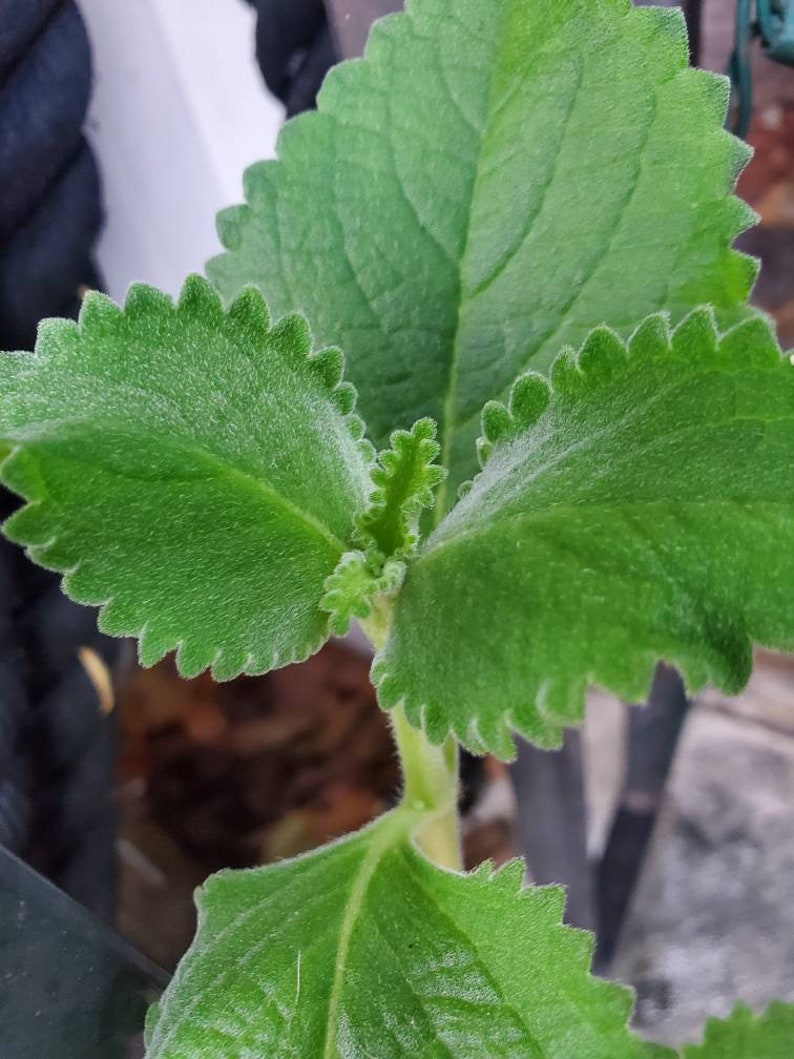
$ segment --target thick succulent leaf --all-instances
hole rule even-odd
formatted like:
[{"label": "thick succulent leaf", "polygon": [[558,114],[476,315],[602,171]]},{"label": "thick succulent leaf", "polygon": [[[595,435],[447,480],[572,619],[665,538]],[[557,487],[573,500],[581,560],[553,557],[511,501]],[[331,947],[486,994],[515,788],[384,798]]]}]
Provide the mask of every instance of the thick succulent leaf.
[{"label": "thick succulent leaf", "polygon": [[350,545],[356,521],[368,499],[372,450],[362,439],[364,425],[352,413],[355,393],[341,381],[342,357],[335,349],[310,356],[310,335],[301,317],[286,318],[272,328],[261,295],[250,289],[225,314],[217,295],[204,279],[189,279],[177,307],[153,288],[133,287],[123,311],[102,295],[89,295],[78,322],[48,321],[42,325],[35,353],[0,356],[0,436],[15,447],[2,467],[2,480],[29,503],[5,525],[10,538],[27,546],[32,559],[63,573],[65,590],[78,601],[103,607],[100,624],[107,633],[139,635],[142,661],[149,665],[177,646],[181,672],[192,675],[211,665],[218,678],[265,670],[306,656],[328,637],[329,616],[319,607],[326,580]]},{"label": "thick succulent leaf", "polygon": [[441,450],[436,438],[436,425],[432,420],[424,419],[416,423],[410,431],[398,430],[391,435],[391,448],[379,454],[377,463],[372,472],[372,477],[375,488],[370,497],[369,507],[360,520],[360,536],[363,543],[385,557],[405,558],[413,554],[418,543],[420,517],[423,510],[433,507],[435,489],[445,478],[444,470],[434,464]]},{"label": "thick succulent leaf", "polygon": [[523,369],[545,370],[563,344],[579,345],[593,328],[605,323],[627,335],[646,315],[667,308],[676,322],[701,303],[719,307],[725,326],[737,321],[755,273],[753,264],[728,248],[752,214],[730,194],[747,150],[722,129],[729,91],[723,78],[687,68],[687,44],[680,10],[633,7],[629,0],[408,0],[407,11],[375,25],[364,60],[343,64],[330,74],[319,97],[319,111],[290,121],[279,137],[279,161],[260,164],[246,174],[247,205],[222,213],[218,229],[228,252],[208,265],[209,276],[227,298],[255,282],[277,312],[303,311],[320,341],[341,344],[375,443],[385,446],[389,432],[428,415],[437,421],[450,480],[439,494],[439,509],[450,507],[457,484],[473,473],[472,450],[484,401],[503,394]]},{"label": "thick succulent leaf", "polygon": [[586,684],[598,684],[632,700],[642,700],[656,659],[679,665],[692,689],[710,682],[730,693],[739,691],[750,674],[752,641],[784,650],[794,646],[794,370],[781,355],[765,320],[746,321],[718,339],[712,315],[704,309],[689,316],[671,336],[663,316],[649,317],[626,346],[612,331],[596,329],[578,355],[565,351],[553,366],[551,387],[537,374],[520,378],[507,408],[492,403],[483,414],[485,468],[466,495],[422,546],[396,601],[390,639],[372,669],[384,707],[403,702],[410,720],[423,718],[432,739],[440,740],[451,728],[470,748],[511,755],[510,727],[544,746],[559,742],[562,726],[579,721]]},{"label": "thick succulent leaf", "polygon": [[199,934],[159,1006],[150,1013],[147,1059],[340,1058],[344,1057],[491,1059],[637,1059],[669,1055],[635,1040],[625,1027],[632,1000],[628,990],[594,980],[588,972],[592,944],[589,936],[560,925],[564,897],[558,888],[521,890],[523,868],[517,862],[493,875],[488,865],[471,875],[456,875],[434,867],[417,852],[410,841],[401,809],[354,837],[293,862],[247,872],[226,872],[214,877],[199,891]]},{"label": "thick succulent leaf", "polygon": [[724,1021],[713,1019],[708,1022],[702,1045],[684,1047],[683,1059],[790,1059],[794,1054],[794,1006],[777,1002],[772,1004],[764,1014],[757,1016],[745,1005],[739,1005],[730,1018]]}]

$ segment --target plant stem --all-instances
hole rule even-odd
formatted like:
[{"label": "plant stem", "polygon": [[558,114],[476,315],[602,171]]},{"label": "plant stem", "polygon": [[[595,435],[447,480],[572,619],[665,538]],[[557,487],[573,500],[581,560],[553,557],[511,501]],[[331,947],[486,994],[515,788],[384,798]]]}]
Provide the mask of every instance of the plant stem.
[{"label": "plant stem", "polygon": [[[458,805],[458,744],[451,735],[441,746],[431,743],[424,731],[411,725],[400,705],[391,712],[392,729],[401,763],[404,784],[402,805],[418,818],[418,824],[414,837],[419,847],[438,866],[458,871],[462,869]],[[390,601],[375,600],[371,617],[360,624],[376,650],[382,649],[388,637],[391,614]]]},{"label": "plant stem", "polygon": [[462,870],[459,829],[458,802],[458,749],[456,741],[451,736],[440,746],[432,744],[422,730],[414,727],[408,721],[401,706],[391,711],[392,727],[401,763],[404,781],[403,804],[414,813],[421,814],[421,820],[415,834],[416,842],[426,855],[439,866],[455,870]]}]

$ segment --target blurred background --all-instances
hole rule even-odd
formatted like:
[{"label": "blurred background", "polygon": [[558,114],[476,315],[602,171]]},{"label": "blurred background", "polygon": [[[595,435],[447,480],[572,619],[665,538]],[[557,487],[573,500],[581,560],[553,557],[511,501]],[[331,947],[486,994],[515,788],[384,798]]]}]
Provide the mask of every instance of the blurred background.
[{"label": "blurred background", "polygon": [[[212,870],[271,862],[303,851],[366,823],[396,800],[400,782],[388,728],[369,683],[367,650],[355,639],[330,644],[306,664],[220,686],[205,677],[183,682],[168,661],[145,673],[136,666],[134,645],[100,638],[93,615],[66,602],[55,580],[0,543],[0,848],[0,909],[0,971],[26,956],[28,987],[55,995],[60,985],[40,982],[30,967],[48,958],[19,932],[20,908],[40,908],[25,929],[47,933],[47,916],[68,924],[70,943],[57,951],[64,975],[84,976],[100,945],[112,966],[134,966],[134,989],[151,996],[187,948],[195,925],[191,892]],[[242,197],[242,171],[250,163],[273,155],[283,118],[313,105],[324,74],[337,58],[359,53],[372,17],[400,7],[396,0],[144,0],[132,6],[99,0],[0,0],[0,346],[30,349],[40,317],[76,312],[85,289],[98,286],[120,300],[135,279],[171,292],[219,250],[213,215]],[[583,738],[572,736],[557,755],[523,748],[511,769],[491,759],[464,761],[462,790],[466,864],[524,854],[532,879],[569,886],[568,921],[597,931],[597,968],[636,987],[638,1026],[656,1040],[674,1042],[697,1037],[708,1014],[726,1014],[738,996],[759,1007],[774,997],[794,998],[794,661],[761,653],[747,693],[731,702],[710,691],[689,703],[674,672],[660,668],[644,712],[592,692]],[[775,317],[784,347],[794,346],[794,71],[748,35],[733,66],[740,89],[733,121],[745,120],[756,158],[741,179],[740,192],[760,214],[760,227],[742,237],[742,246],[765,262],[755,300]],[[726,71],[738,37],[736,0],[695,0],[686,5],[695,60],[708,69]],[[41,873],[90,913],[89,917],[38,884],[12,855]],[[12,992],[0,984],[0,1016],[11,1018]],[[97,921],[127,938],[144,960],[97,927]],[[77,973],[70,963],[82,937],[85,951]],[[39,1049],[9,1055],[77,1055]],[[138,1030],[139,1007],[122,1014]],[[98,987],[97,1010],[108,1004]]]}]

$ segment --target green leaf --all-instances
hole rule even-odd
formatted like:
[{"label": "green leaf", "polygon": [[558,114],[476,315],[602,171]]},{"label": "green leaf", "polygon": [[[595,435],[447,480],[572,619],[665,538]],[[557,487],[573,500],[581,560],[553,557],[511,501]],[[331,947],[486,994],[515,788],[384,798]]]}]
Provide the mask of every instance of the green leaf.
[{"label": "green leaf", "polygon": [[259,293],[246,291],[226,313],[208,282],[194,277],[187,282],[178,305],[152,288],[132,287],[123,311],[102,295],[87,297],[78,325],[63,320],[43,323],[35,353],[0,356],[0,437],[16,446],[2,467],[2,481],[30,503],[6,523],[6,533],[40,563],[65,574],[64,589],[79,602],[103,606],[99,624],[107,633],[139,636],[142,662],[150,665],[177,646],[180,671],[189,676],[211,665],[217,678],[264,671],[307,656],[327,638],[329,618],[319,607],[326,580],[349,547],[357,518],[365,508],[370,486],[371,446],[362,441],[363,423],[352,412],[356,394],[341,381],[342,357],[333,349],[311,356],[306,322],[295,316],[271,326]]},{"label": "green leaf", "polygon": [[702,1045],[685,1047],[683,1051],[684,1059],[790,1059],[794,1054],[794,1006],[775,1001],[764,1014],[757,1016],[746,1006],[740,1004],[729,1019],[723,1021],[712,1019],[707,1024]]},{"label": "green leaf", "polygon": [[435,438],[435,424],[426,418],[416,423],[410,431],[395,431],[391,438],[391,448],[379,454],[371,472],[372,489],[366,510],[359,516],[355,536],[365,550],[346,553],[326,583],[321,607],[331,614],[331,629],[337,636],[346,633],[353,618],[365,619],[370,616],[375,598],[380,596],[384,603],[399,591],[405,575],[405,560],[414,554],[419,540],[419,522],[423,510],[432,507],[435,487],[444,479],[444,471],[433,464],[440,450]]},{"label": "green leaf", "polygon": [[429,415],[438,422],[449,482],[439,491],[439,511],[450,507],[457,484],[474,473],[472,454],[483,403],[502,394],[528,366],[544,372],[564,344],[580,345],[592,328],[606,323],[626,336],[647,314],[668,309],[675,323],[699,304],[715,304],[725,327],[738,321],[755,273],[752,261],[728,249],[736,235],[753,221],[751,211],[730,194],[748,150],[722,129],[729,93],[725,79],[688,68],[686,36],[680,10],[633,7],[628,0],[411,0],[406,12],[376,24],[364,60],[343,64],[330,74],[320,94],[318,111],[287,123],[278,142],[279,160],[255,166],[245,175],[247,205],[221,213],[218,230],[228,253],[209,263],[208,274],[227,299],[250,283],[258,284],[275,312],[303,311],[320,341],[341,344],[375,443],[382,447],[391,431]]},{"label": "green leaf", "polygon": [[365,619],[370,616],[375,596],[392,596],[400,589],[405,573],[405,564],[398,560],[389,560],[384,564],[379,556],[375,559],[360,551],[353,551],[343,556],[334,572],[325,582],[325,592],[320,606],[331,615],[331,631],[338,636],[346,635],[353,618]]},{"label": "green leaf", "polygon": [[694,312],[671,337],[664,316],[649,317],[626,346],[612,331],[596,329],[578,355],[564,351],[551,369],[552,386],[533,374],[517,382],[508,409],[490,405],[484,414],[483,471],[452,513],[423,544],[395,604],[390,639],[372,668],[382,704],[389,709],[401,701],[414,725],[422,719],[432,740],[439,741],[451,730],[470,748],[511,756],[510,728],[545,746],[559,742],[562,727],[580,720],[585,686],[597,683],[633,702],[643,698],[657,658],[678,665],[693,690],[709,682],[732,694],[739,691],[751,672],[751,641],[782,649],[794,648],[794,368],[780,353],[767,323],[757,317],[718,337],[710,311]]},{"label": "green leaf", "polygon": [[377,464],[371,473],[375,489],[370,498],[370,506],[360,520],[360,535],[363,542],[374,547],[384,557],[406,558],[415,552],[419,537],[419,524],[422,510],[432,508],[434,501],[434,490],[444,480],[445,472],[433,463],[441,451],[436,439],[436,425],[432,420],[424,419],[416,423],[410,431],[395,431],[391,437],[391,448],[379,454]]},{"label": "green leaf", "polygon": [[311,1059],[346,1057],[470,1059],[622,1059],[669,1055],[635,1040],[625,1027],[632,1000],[629,991],[591,978],[588,971],[592,942],[589,936],[560,925],[564,894],[557,888],[521,889],[523,866],[517,861],[493,875],[488,865],[465,877],[435,868],[418,853],[409,838],[411,814],[398,809],[356,836],[298,860],[254,871],[220,873],[200,890],[198,936],[148,1025],[148,1059],[242,1059],[248,1057]]}]

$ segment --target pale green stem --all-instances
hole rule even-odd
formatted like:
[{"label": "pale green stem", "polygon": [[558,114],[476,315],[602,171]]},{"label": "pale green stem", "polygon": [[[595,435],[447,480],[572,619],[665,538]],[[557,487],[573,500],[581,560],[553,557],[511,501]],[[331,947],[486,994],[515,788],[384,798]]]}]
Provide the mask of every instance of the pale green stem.
[{"label": "pale green stem", "polygon": [[[462,870],[458,804],[458,745],[452,736],[440,745],[432,744],[422,729],[411,726],[401,706],[391,712],[392,727],[403,774],[403,806],[420,818],[414,837],[420,848],[438,866],[454,870]],[[392,608],[387,600],[376,600],[370,618],[360,624],[377,651],[387,643]]]},{"label": "pale green stem", "polygon": [[402,707],[396,707],[391,714],[393,731],[401,762],[404,781],[403,804],[413,812],[421,814],[422,818],[415,835],[417,843],[427,856],[439,866],[461,871],[462,865],[459,831],[458,800],[458,749],[456,741],[451,736],[440,746],[431,743],[423,731],[412,726],[406,718]]}]

